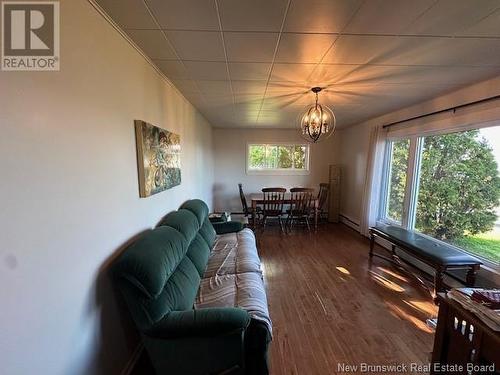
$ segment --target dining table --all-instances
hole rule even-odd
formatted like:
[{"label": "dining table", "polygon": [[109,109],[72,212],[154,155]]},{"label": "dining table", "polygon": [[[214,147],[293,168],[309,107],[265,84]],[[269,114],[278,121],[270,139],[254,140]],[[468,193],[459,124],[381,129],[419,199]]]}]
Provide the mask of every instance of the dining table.
[{"label": "dining table", "polygon": [[[258,206],[264,204],[264,197],[263,193],[253,193],[255,194],[250,194],[251,206],[252,207],[251,214],[252,223],[254,228],[256,227],[256,221],[257,219],[255,214]],[[311,201],[312,206],[314,213],[314,229],[316,230],[318,226],[319,214],[320,213],[319,206],[319,200],[317,197],[313,197]],[[290,205],[292,202],[291,193],[285,193],[283,203],[285,205]]]}]

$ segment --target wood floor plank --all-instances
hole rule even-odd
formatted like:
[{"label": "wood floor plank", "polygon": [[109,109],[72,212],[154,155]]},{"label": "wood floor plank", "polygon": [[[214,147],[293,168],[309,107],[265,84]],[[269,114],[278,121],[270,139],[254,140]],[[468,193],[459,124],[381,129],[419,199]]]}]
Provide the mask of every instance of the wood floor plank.
[{"label": "wood floor plank", "polygon": [[337,366],[342,363],[358,365],[362,362],[375,365],[392,364],[428,363],[433,340],[433,332],[426,326],[426,319],[436,315],[437,310],[429,294],[410,276],[380,259],[369,262],[368,253],[369,241],[343,225],[325,224],[315,233],[299,229],[290,234],[283,234],[276,228],[268,228],[263,232],[257,231],[258,246],[263,266],[271,317],[274,325],[274,336],[270,352],[271,371],[272,375],[283,374],[331,374],[342,373]]}]

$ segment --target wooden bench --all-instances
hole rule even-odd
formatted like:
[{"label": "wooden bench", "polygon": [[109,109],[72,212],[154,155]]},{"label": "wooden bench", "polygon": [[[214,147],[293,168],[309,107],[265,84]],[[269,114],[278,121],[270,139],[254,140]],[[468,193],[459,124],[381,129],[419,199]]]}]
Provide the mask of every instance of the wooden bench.
[{"label": "wooden bench", "polygon": [[[443,282],[444,273],[449,270],[456,269],[467,269],[466,280],[466,286],[474,286],[477,273],[482,263],[478,259],[463,252],[451,245],[432,240],[426,237],[400,227],[391,225],[377,225],[370,228],[370,258],[376,256],[401,265],[401,262],[409,263],[397,255],[396,248],[405,252],[434,269],[434,297],[439,292],[444,292],[446,288]],[[374,253],[375,237],[379,237],[391,243],[392,246],[390,258],[379,254]]]}]

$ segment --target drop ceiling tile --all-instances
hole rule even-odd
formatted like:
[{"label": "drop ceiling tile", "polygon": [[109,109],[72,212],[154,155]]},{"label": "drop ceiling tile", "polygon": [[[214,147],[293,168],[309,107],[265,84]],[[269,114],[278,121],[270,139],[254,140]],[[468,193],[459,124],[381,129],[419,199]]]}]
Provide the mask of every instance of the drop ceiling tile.
[{"label": "drop ceiling tile", "polygon": [[[212,0],[191,2],[171,1],[164,2],[183,9],[186,14],[167,14],[173,21],[174,27],[191,28],[184,31],[166,30],[184,60],[180,61],[160,31],[129,29],[128,33],[184,95],[216,127],[294,127],[297,115],[315,100],[309,87],[318,85],[326,88],[320,95],[320,102],[332,106],[341,127],[408,106],[500,74],[500,38],[470,38],[475,36],[497,36],[500,11],[484,14],[491,9],[491,1],[483,0],[471,11],[469,19],[462,17],[471,7],[467,1],[457,0],[458,8],[450,12],[444,7],[436,12],[435,6],[424,13],[419,10],[429,1],[410,2],[402,0],[408,6],[402,6],[399,0],[366,0],[347,29],[348,33],[339,37],[321,64],[316,56],[328,49],[337,36],[333,30],[341,23],[339,19],[350,18],[360,3],[336,0],[325,2],[292,0],[287,27],[306,34],[286,32],[282,35],[281,44],[267,88],[266,83],[279,34],[264,32],[273,17],[250,21],[252,9],[248,11],[249,19],[232,26],[244,31],[252,22],[260,32],[224,32],[230,63],[226,66],[220,39],[209,41],[211,35],[221,37],[218,32],[197,32],[193,30],[217,30],[217,25],[208,18],[189,26],[190,14],[198,12],[198,7],[210,9],[214,4]],[[324,22],[310,23],[306,11],[300,21],[294,20],[294,9],[302,7],[310,8],[319,3],[323,10],[332,7],[347,10],[344,14],[326,14],[329,18]],[[138,18],[125,20],[128,14],[115,14],[116,22],[134,24],[139,27],[148,23],[139,9]],[[354,35],[376,33],[407,33],[411,27],[427,36]],[[469,38],[428,36],[431,32],[458,33]],[[132,10],[141,3],[129,0],[120,4]],[[421,16],[405,31],[402,26],[411,22],[412,16],[420,12]],[[423,21],[430,16],[434,18],[428,31]],[[303,24],[304,30],[293,29],[294,24]],[[147,2],[161,8],[160,0]],[[233,90],[227,72],[229,67]],[[452,7],[449,0],[442,1]]]},{"label": "drop ceiling tile", "polygon": [[232,80],[232,86],[235,94],[261,94],[263,97],[266,87],[266,81],[238,81]]},{"label": "drop ceiling tile", "polygon": [[235,118],[238,122],[242,121],[246,123],[251,122],[255,122],[257,119],[259,113],[258,111],[240,110],[236,110],[235,113]]},{"label": "drop ceiling tile", "polygon": [[217,14],[213,0],[146,0],[162,28],[167,29],[190,30],[219,30]]},{"label": "drop ceiling tile", "polygon": [[365,67],[365,65],[354,65],[332,64],[326,64],[322,63],[322,64],[316,66],[315,70],[312,73],[309,78],[309,86],[318,86],[322,87],[325,86],[348,79],[354,80],[360,76],[359,71]]},{"label": "drop ceiling tile", "polygon": [[226,64],[225,62],[196,61],[183,61],[184,64],[192,79],[199,80],[227,80],[228,76]]},{"label": "drop ceiling tile", "polygon": [[306,82],[316,66],[316,64],[305,64],[283,63],[274,63],[273,69],[271,77],[271,81],[279,82],[281,81],[302,82]]},{"label": "drop ceiling tile", "polygon": [[231,79],[236,80],[267,80],[268,78],[271,65],[270,63],[229,63],[229,67]]},{"label": "drop ceiling tile", "polygon": [[257,123],[260,125],[273,126],[278,126],[284,128],[294,128],[296,124],[296,116],[292,113],[287,112],[283,111],[261,111],[259,115]]},{"label": "drop ceiling tile", "polygon": [[222,26],[224,31],[256,31],[279,32],[280,30],[287,4],[287,0],[219,0],[219,11],[221,16]]},{"label": "drop ceiling tile", "polygon": [[155,59],[167,59],[176,60],[177,56],[168,43],[161,31],[155,30],[127,30],[126,32],[130,37],[150,58]]},{"label": "drop ceiling tile", "polygon": [[323,57],[337,37],[336,35],[328,34],[304,34],[288,33],[282,35],[276,59],[276,62],[289,63],[318,63]]},{"label": "drop ceiling tile", "polygon": [[419,83],[444,84],[461,84],[463,85],[481,81],[497,75],[500,73],[500,67],[446,66],[377,66],[361,65],[359,66],[351,66],[352,70],[347,72],[333,83],[338,85],[349,84],[369,84],[392,83],[408,84]]},{"label": "drop ceiling tile", "polygon": [[222,95],[228,96],[232,95],[231,88],[229,81],[215,81],[197,80],[196,83],[202,93],[207,96]]},{"label": "drop ceiling tile", "polygon": [[189,92],[185,93],[182,93],[187,100],[195,107],[197,108],[201,108],[204,104],[204,98],[202,94],[198,92],[199,93],[193,92]]},{"label": "drop ceiling tile", "polygon": [[283,96],[291,95],[309,93],[311,87],[307,84],[292,82],[269,82],[266,92],[266,96],[272,96],[285,95]]},{"label": "drop ceiling tile", "polygon": [[246,102],[238,103],[236,103],[234,107],[236,113],[254,113],[258,114],[259,110],[260,112],[262,102],[261,98],[258,100],[254,100]]},{"label": "drop ceiling tile", "polygon": [[284,112],[277,111],[271,110],[273,111],[260,111],[259,118],[260,119],[269,118],[269,119],[273,118],[277,119],[275,118],[283,117]]},{"label": "drop ceiling tile", "polygon": [[478,39],[473,39],[426,37],[358,35],[342,35],[329,52],[323,61],[325,63],[347,64],[420,65],[439,65],[454,66],[471,64],[484,65],[493,65],[499,60],[494,57],[498,55],[498,40]]},{"label": "drop ceiling tile", "polygon": [[220,98],[219,99],[209,98],[205,95],[204,98],[205,98],[203,106],[198,108],[202,113],[206,115],[217,116],[217,117],[222,116],[228,116],[228,119],[232,119],[234,112],[234,105],[230,97],[224,100]]},{"label": "drop ceiling tile", "polygon": [[130,28],[145,29],[156,29],[157,27],[144,4],[142,0],[124,0],[120,1],[112,0],[97,0],[98,4],[102,7],[107,14],[110,15],[117,24],[124,29]]},{"label": "drop ceiling tile", "polygon": [[173,84],[177,87],[176,88],[184,94],[193,93],[200,93],[199,89],[196,84],[195,81],[187,79],[188,80],[178,79],[172,79]]},{"label": "drop ceiling tile", "polygon": [[262,93],[253,94],[245,93],[244,94],[238,93],[234,93],[234,98],[236,105],[240,105],[241,106],[245,105],[250,106],[253,108],[260,106],[260,102],[262,101],[263,95]]},{"label": "drop ceiling tile", "polygon": [[231,105],[231,107],[234,103],[232,95],[226,93],[222,93],[220,94],[214,94],[206,95],[205,93],[205,98],[207,105],[214,106],[227,106]]},{"label": "drop ceiling tile", "polygon": [[367,33],[390,34],[397,34],[401,32],[419,16],[431,6],[436,0],[371,0],[364,3],[343,32],[345,33]]},{"label": "drop ceiling tile", "polygon": [[489,66],[500,66],[500,39],[467,39],[455,38],[450,41],[443,44],[440,51],[445,50],[446,55],[441,57],[449,65],[466,65]]},{"label": "drop ceiling tile", "polygon": [[272,62],[278,36],[278,33],[261,33],[231,32],[225,32],[224,35],[228,59],[231,62]]},{"label": "drop ceiling tile", "polygon": [[421,35],[454,35],[476,24],[478,21],[487,16],[497,9],[499,5],[498,0],[478,0],[474,1],[466,0],[439,0],[428,11],[423,14],[404,30],[404,34]]},{"label": "drop ceiling tile", "polygon": [[185,67],[180,61],[174,60],[152,60],[156,65],[169,79],[180,79],[184,80],[190,78],[188,72]]},{"label": "drop ceiling tile", "polygon": [[303,112],[304,108],[314,100],[312,96],[309,98],[307,95],[304,94],[300,95],[296,95],[285,97],[268,97],[267,94],[262,106],[262,111],[290,111],[296,113],[298,117],[299,112]]},{"label": "drop ceiling tile", "polygon": [[457,33],[457,35],[462,36],[500,37],[500,9],[479,21],[477,23],[466,28],[462,31]]},{"label": "drop ceiling tile", "polygon": [[366,36],[341,35],[333,47],[324,58],[323,63],[350,64],[381,63],[390,63],[386,60],[392,55],[397,55],[398,52],[397,47],[401,48],[398,37]]},{"label": "drop ceiling tile", "polygon": [[233,118],[234,117],[232,113],[228,112],[227,114],[221,115],[211,115],[205,116],[210,123],[215,127],[220,128],[232,128],[236,126],[234,121]]},{"label": "drop ceiling tile", "polygon": [[222,39],[219,32],[197,31],[166,31],[166,35],[179,55],[182,60],[225,61]]},{"label": "drop ceiling tile", "polygon": [[361,0],[309,0],[305,1],[292,1],[287,17],[284,30],[288,32],[333,33],[341,32],[361,4]]}]

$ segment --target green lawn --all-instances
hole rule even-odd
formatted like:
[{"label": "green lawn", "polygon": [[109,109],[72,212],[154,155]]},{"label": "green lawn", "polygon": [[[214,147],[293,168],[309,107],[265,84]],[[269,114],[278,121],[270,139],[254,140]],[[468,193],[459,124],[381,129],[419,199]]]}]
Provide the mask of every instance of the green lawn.
[{"label": "green lawn", "polygon": [[496,231],[463,238],[454,240],[453,243],[455,245],[492,261],[498,265],[500,262],[500,232]]}]

